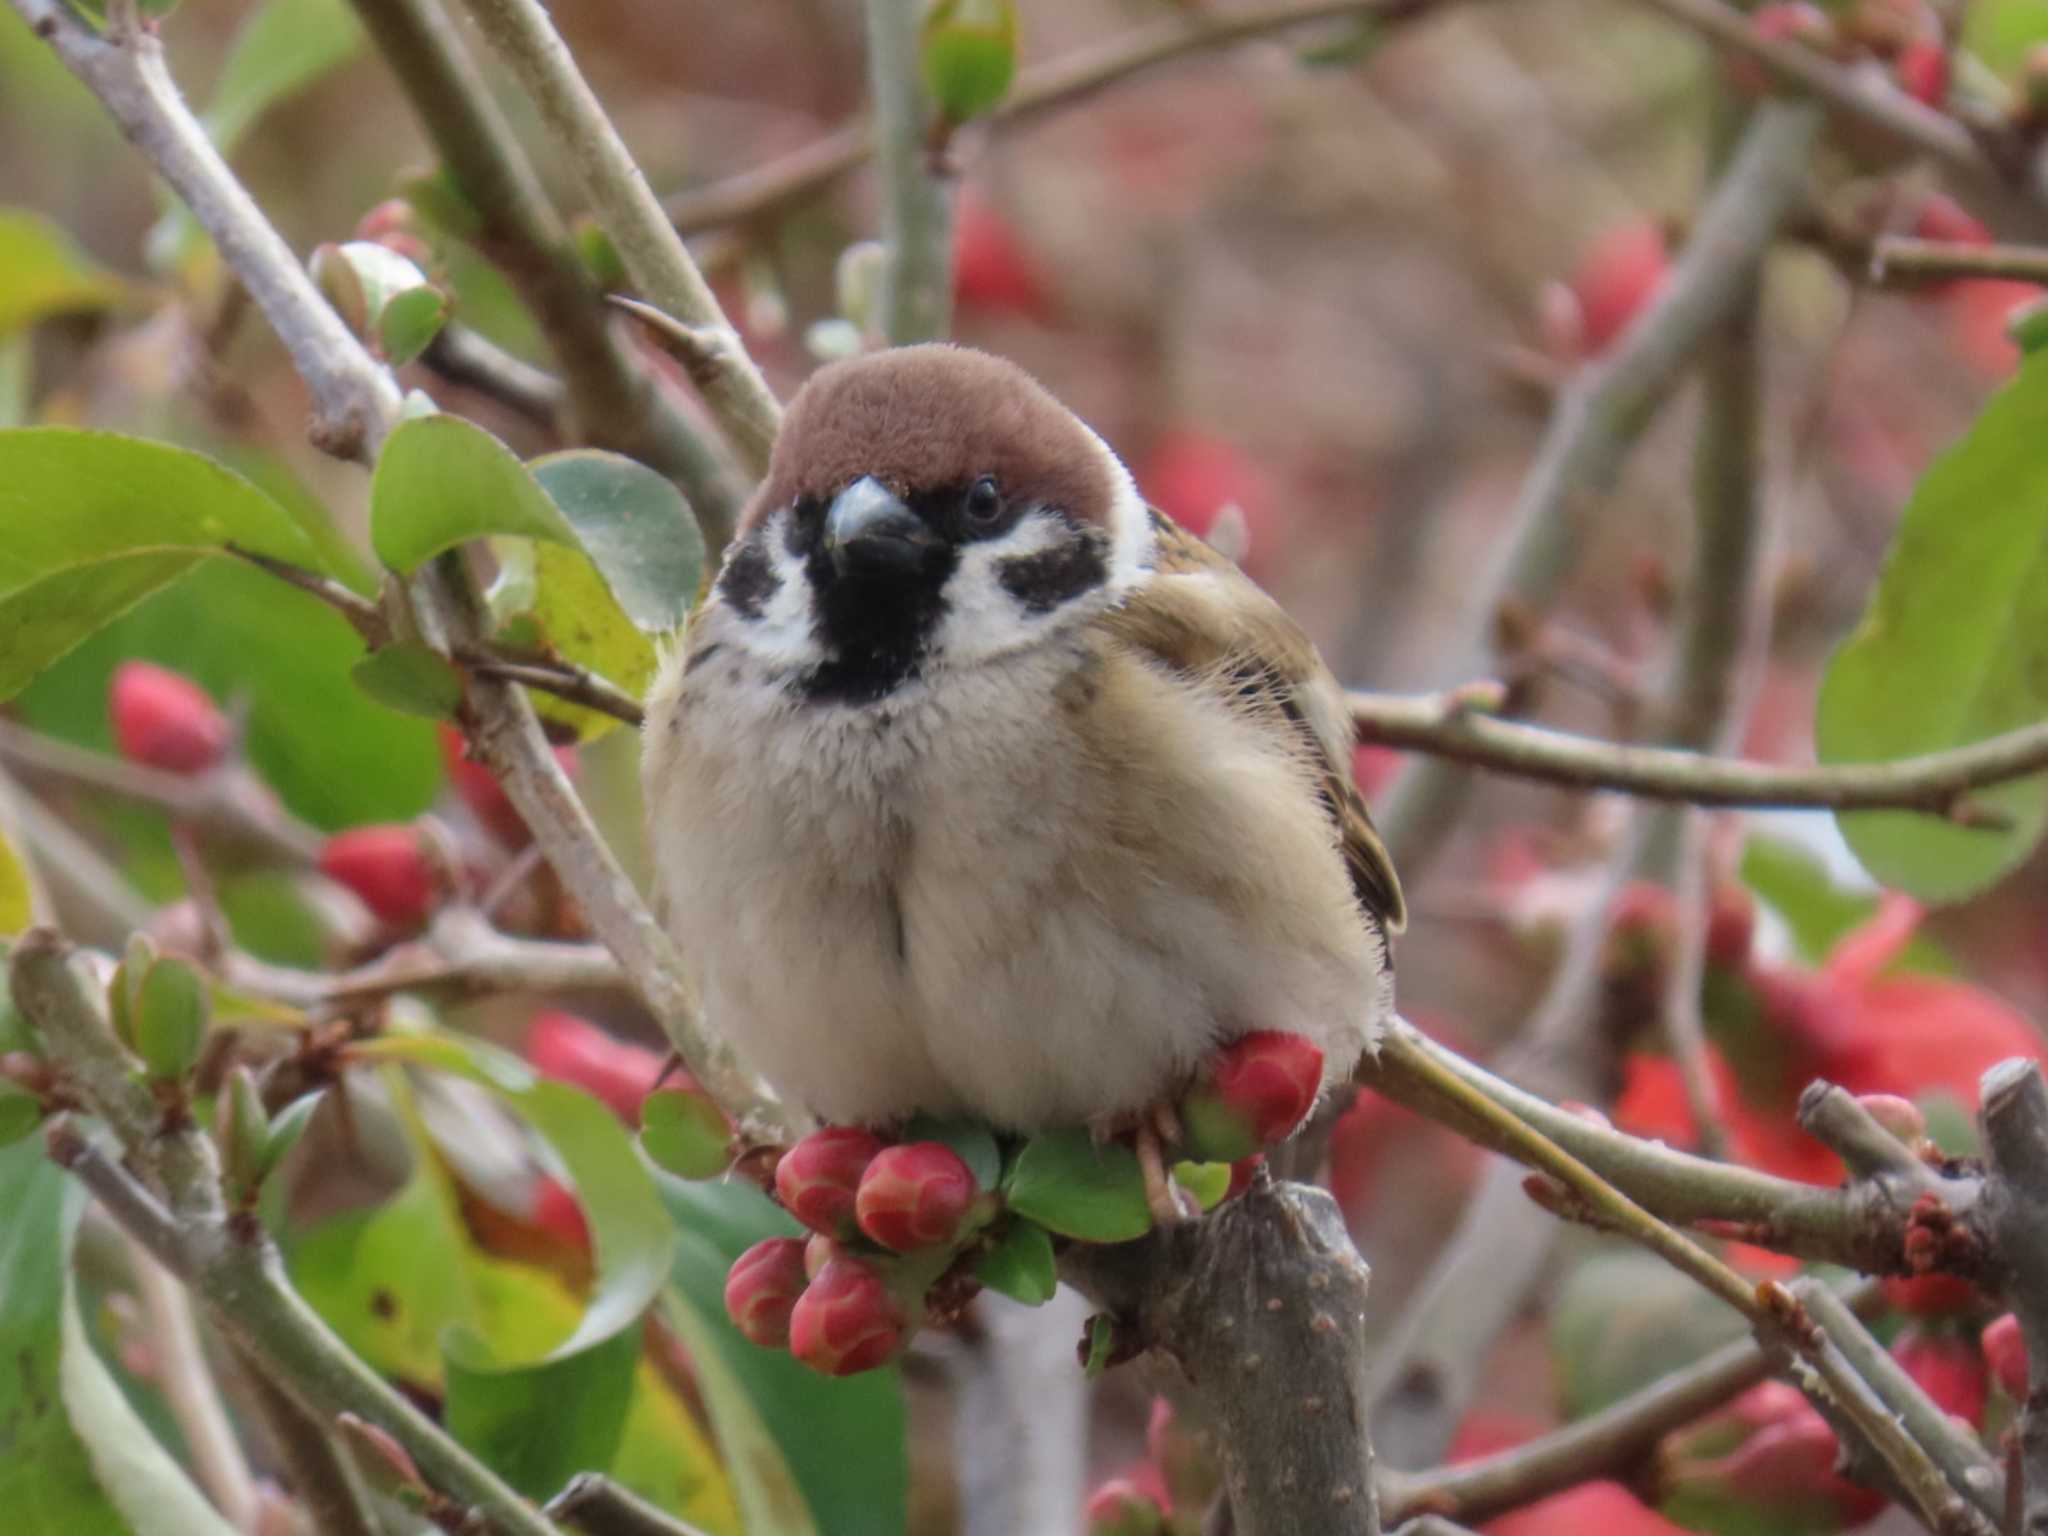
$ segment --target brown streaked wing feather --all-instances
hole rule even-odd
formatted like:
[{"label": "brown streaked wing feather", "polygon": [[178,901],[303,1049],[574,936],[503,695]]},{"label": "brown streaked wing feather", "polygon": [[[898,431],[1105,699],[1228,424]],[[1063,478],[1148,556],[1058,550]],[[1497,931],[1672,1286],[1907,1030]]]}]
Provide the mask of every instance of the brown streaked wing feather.
[{"label": "brown streaked wing feather", "polygon": [[[1405,900],[1389,854],[1352,780],[1349,719],[1341,692],[1315,648],[1284,610],[1224,557],[1156,511],[1152,513],[1158,540],[1154,581],[1144,584],[1102,622],[1111,633],[1180,672],[1217,680],[1226,705],[1243,710],[1273,709],[1294,729],[1320,772],[1322,798],[1339,832],[1342,852],[1359,899],[1394,932],[1406,925]],[[1178,578],[1209,577],[1213,594]]]}]

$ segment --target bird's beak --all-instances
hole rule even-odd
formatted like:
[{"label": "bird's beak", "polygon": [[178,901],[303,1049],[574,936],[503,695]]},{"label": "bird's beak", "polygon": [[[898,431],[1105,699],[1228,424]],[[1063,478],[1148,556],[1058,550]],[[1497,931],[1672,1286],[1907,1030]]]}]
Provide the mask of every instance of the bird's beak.
[{"label": "bird's beak", "polygon": [[839,575],[856,568],[876,572],[907,572],[917,567],[935,538],[929,528],[895,495],[873,477],[864,477],[843,489],[832,502],[825,522],[825,547]]}]

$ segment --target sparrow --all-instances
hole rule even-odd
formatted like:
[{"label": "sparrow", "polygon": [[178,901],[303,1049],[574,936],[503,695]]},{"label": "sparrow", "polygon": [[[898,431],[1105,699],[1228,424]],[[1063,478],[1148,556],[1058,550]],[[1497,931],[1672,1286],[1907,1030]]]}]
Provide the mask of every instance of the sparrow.
[{"label": "sparrow", "polygon": [[1145,503],[1125,466],[1096,433],[1015,365],[972,349],[930,344],[884,351],[821,368],[794,398],[714,585],[663,662],[647,699],[642,772],[658,913],[678,944],[711,1024],[778,1094],[828,1122],[886,1127],[918,1114],[973,1118],[1007,1131],[1132,1124],[1174,1100],[1215,1048],[1256,1029],[1301,1033],[1323,1048],[1326,1085],[1347,1076],[1393,1009],[1387,936],[1405,921],[1400,884],[1351,778],[1352,733],[1342,691],[1300,628],[1233,564]]}]

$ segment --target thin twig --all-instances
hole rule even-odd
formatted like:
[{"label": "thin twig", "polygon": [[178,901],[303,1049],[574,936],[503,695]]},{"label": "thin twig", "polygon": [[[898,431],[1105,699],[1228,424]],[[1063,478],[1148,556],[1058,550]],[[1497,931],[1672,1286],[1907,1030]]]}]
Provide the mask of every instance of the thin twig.
[{"label": "thin twig", "polygon": [[224,546],[226,552],[305,592],[333,609],[351,624],[368,648],[375,649],[391,640],[389,622],[374,601],[364,597],[342,583],[319,573],[230,542]]},{"label": "thin twig", "polygon": [[687,324],[717,333],[724,353],[723,367],[700,387],[746,471],[763,472],[780,417],[780,406],[724,315],[716,299],[538,0],[467,0],[472,16],[529,94],[550,134],[574,166],[586,197],[637,288],[650,303]]},{"label": "thin twig", "polygon": [[[1183,57],[1292,28],[1352,16],[1369,16],[1380,23],[1398,22],[1439,8],[1444,0],[1291,0],[1228,15],[1191,11],[1021,71],[1005,103],[985,121],[992,129],[1008,128],[1050,110],[1072,106],[1100,90]],[[865,162],[874,150],[869,122],[863,118],[778,159],[710,185],[671,195],[663,204],[680,234],[690,235],[758,218],[816,191]]]},{"label": "thin twig", "polygon": [[318,1536],[382,1536],[382,1528],[370,1511],[369,1493],[350,1459],[343,1453],[333,1429],[308,1412],[286,1389],[273,1380],[259,1358],[246,1348],[237,1348],[242,1373],[273,1448],[301,1508]]},{"label": "thin twig", "polygon": [[601,1473],[580,1473],[544,1507],[548,1517],[587,1536],[705,1536],[698,1528],[647,1503],[632,1492]]},{"label": "thin twig", "polygon": [[1991,827],[2005,824],[1969,799],[1973,792],[2048,770],[2048,723],[2022,728],[1963,747],[1886,762],[1791,768],[1668,748],[1608,742],[1474,713],[1459,695],[1404,696],[1352,693],[1348,703],[1361,741],[1416,751],[1499,772],[1579,789],[1618,791],[1646,798],[1712,806],[1920,811],[1971,826]]},{"label": "thin twig", "polygon": [[439,330],[420,361],[447,382],[482,393],[543,430],[553,430],[567,393],[561,381],[502,348],[472,328],[453,322]]},{"label": "thin twig", "polygon": [[283,342],[314,403],[316,440],[330,454],[369,462],[401,399],[390,373],[370,359],[331,307],[320,299],[304,269],[228,167],[204,129],[183,101],[165,66],[161,43],[153,30],[114,25],[101,35],[58,0],[10,0],[11,4],[101,102],[123,131],[192,210]]},{"label": "thin twig", "polygon": [[933,163],[928,107],[918,69],[919,29],[924,0],[866,0],[867,55],[882,195],[882,236],[887,255],[880,295],[880,330],[893,345],[943,339],[949,331],[952,293],[952,187]]},{"label": "thin twig", "polygon": [[457,649],[455,660],[475,675],[523,684],[600,712],[636,727],[642,723],[644,713],[638,701],[601,676],[578,664],[565,661],[533,661],[496,654],[483,647],[464,647]]},{"label": "thin twig", "polygon": [[321,834],[285,811],[273,794],[238,761],[196,774],[177,774],[101,753],[34,732],[14,722],[0,719],[0,760],[25,777],[68,782],[158,807],[172,818],[206,833],[253,849],[267,857],[293,866],[311,861],[322,843]]},{"label": "thin twig", "polygon": [[[1751,290],[1757,266],[1783,222],[1801,202],[1821,115],[1807,104],[1776,101],[1760,105],[1663,286],[1619,341],[1611,356],[1581,373],[1558,401],[1539,451],[1505,519],[1501,556],[1479,590],[1463,636],[1448,648],[1450,675],[1471,675],[1488,665],[1498,613],[1508,604],[1542,614],[1579,556],[1593,500],[1610,484],[1639,435],[1703,344]],[[1380,820],[1391,849],[1412,880],[1446,836],[1466,793],[1467,775],[1448,761],[1414,763],[1400,778]]]},{"label": "thin twig", "polygon": [[2048,1531],[2048,1094],[2038,1062],[2016,1057],[1986,1071],[1980,1085],[1980,1120],[1990,1164],[1993,1230],[2012,1278],[2004,1293],[2020,1324],[2028,1361],[2028,1383],[2018,1433],[2020,1527],[2023,1536],[2041,1536]]},{"label": "thin twig", "polygon": [[[351,0],[413,106],[452,177],[479,217],[476,245],[502,270],[534,316],[561,371],[561,394],[578,438],[637,457],[679,481],[714,547],[722,543],[735,522],[742,494],[728,467],[613,332],[594,284],[528,158],[499,109],[439,0]],[[487,376],[500,385],[523,384],[515,398],[530,402],[538,398],[529,378],[509,370],[498,359]],[[468,344],[452,341],[437,354],[444,360],[478,362],[481,355],[473,337]]]},{"label": "thin twig", "polygon": [[1867,277],[1875,284],[1915,284],[1959,278],[2009,279],[2048,285],[2048,248],[2003,244],[1975,244],[1886,235],[1873,242]]}]

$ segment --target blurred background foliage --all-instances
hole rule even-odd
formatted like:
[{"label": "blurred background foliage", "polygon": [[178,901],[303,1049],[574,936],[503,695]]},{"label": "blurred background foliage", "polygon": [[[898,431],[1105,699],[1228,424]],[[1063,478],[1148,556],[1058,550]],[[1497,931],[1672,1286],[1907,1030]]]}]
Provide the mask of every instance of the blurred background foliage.
[{"label": "blurred background foliage", "polygon": [[[1309,629],[1348,685],[1409,691],[1463,681],[1441,673],[1559,385],[1613,340],[1657,285],[1700,200],[1723,71],[1694,38],[1620,0],[1439,1],[1398,22],[1346,21],[1194,54],[1074,104],[957,144],[956,335],[1021,361],[1106,435],[1160,507],[1228,544]],[[731,1257],[787,1219],[746,1187],[661,1184],[679,1239],[645,1209],[602,1216],[576,1170],[632,1154],[617,1117],[537,1110],[487,1053],[465,1080],[380,1066],[351,1091],[351,1122],[323,1113],[272,1194],[297,1283],[346,1338],[534,1494],[595,1463],[711,1531],[934,1532],[956,1528],[943,1379],[915,1368],[829,1383],[739,1339],[718,1298]],[[368,480],[306,445],[304,390],[211,251],[49,52],[10,18],[0,44],[0,423],[86,426],[176,442],[223,461],[275,497],[338,570],[368,571]],[[1821,1181],[1838,1170],[1790,1121],[1808,1076],[1920,1100],[1938,1141],[1961,1153],[1981,1067],[2037,1043],[2048,1000],[2048,863],[2037,852],[2007,879],[1930,912],[1874,883],[1825,813],[1723,816],[1708,853],[1725,946],[1710,950],[1705,1005],[1735,1156]],[[1980,280],[1898,291],[1867,287],[1819,242],[1788,239],[1769,258],[1762,342],[1772,637],[1738,741],[1745,756],[1809,760],[1821,671],[1868,601],[1914,485],[2018,365],[2003,322],[2028,287]],[[317,833],[438,813],[480,886],[511,868],[523,842],[422,719],[378,704],[350,679],[362,645],[335,614],[237,563],[212,559],[133,606],[12,700],[11,722],[104,753],[114,668],[142,657],[192,677],[233,714],[259,779]],[[173,69],[295,250],[351,239],[370,212],[434,170],[412,114],[341,0],[188,0],[164,26]],[[864,106],[859,10],[838,0],[606,2],[558,18],[657,190],[682,196],[818,140]],[[1478,1054],[1517,1031],[1628,817],[1612,800],[1492,781],[1421,883],[1399,961],[1404,1012]],[[1687,544],[1698,402],[1682,396],[1604,497],[1534,665],[1544,720],[1604,737],[1637,733],[1662,666]],[[1540,1305],[1518,1309],[1484,1364],[1487,1390],[1452,1451],[1477,1452],[1604,1405],[1725,1337],[1713,1305],[1645,1260],[1574,1233]],[[1537,1536],[1600,1520],[1707,1531],[1834,1530],[1869,1516],[1791,1408],[1762,1404],[1623,1491],[1492,1527]],[[106,1231],[85,1226],[74,1286],[63,1279],[77,1205],[30,1150],[14,1150],[0,1251],[0,1333],[55,1367],[56,1320],[76,1307],[128,1409],[181,1449]],[[783,394],[813,365],[807,339],[837,314],[840,255],[875,229],[874,186],[864,173],[695,241],[731,313]],[[1336,1132],[1330,1180],[1374,1269],[1376,1307],[1399,1316],[1474,1186],[1479,1155],[1387,1103],[1361,1102]],[[367,957],[392,940],[342,890],[305,870],[225,857],[214,871],[237,944],[262,960],[310,968]],[[652,1025],[615,995],[450,1005],[438,1026],[525,1055],[632,1112],[659,1059],[580,1057],[579,1014],[652,1051]],[[1815,197],[1826,210],[1883,205],[1892,229],[2039,234],[2008,206],[1960,208],[1928,170],[1840,135],[1824,155]],[[165,815],[38,778],[35,817],[58,813],[150,904],[163,943],[192,912]],[[1976,1340],[1986,1309],[1970,1291],[1901,1285],[1892,1329],[1989,1429],[2007,1413]],[[459,321],[531,364],[548,363],[537,327],[492,266],[422,205],[417,238]],[[1991,98],[2018,85],[2048,26],[2044,0],[1976,0],[1959,16],[1958,78]],[[0,1492],[33,1490],[67,1533],[136,1523],[63,1459],[79,1449],[53,1427],[0,1451]],[[1606,1039],[1609,1108],[1624,1127],[1689,1143],[1696,1135],[1669,1063],[1636,1028]],[[1024,63],[1053,59],[1181,9],[1162,0],[1032,0],[1020,30]],[[1119,1372],[1096,1388],[1091,1479],[1168,1461],[1143,1388]],[[632,732],[612,731],[579,747],[579,783],[629,865],[640,857]],[[606,1219],[652,1264],[649,1315],[576,1353],[552,1355],[629,1263],[601,1242]],[[1647,899],[1623,908],[1605,960],[1609,1024],[1664,962],[1665,919]],[[556,446],[530,419],[415,362],[406,374],[528,456]],[[578,914],[541,873],[508,897],[500,922],[538,937],[581,937]],[[578,204],[526,102],[497,92],[564,209]],[[118,917],[51,879],[69,929],[119,949]],[[1882,666],[1870,685],[1906,713],[1930,707],[1943,684]],[[2014,395],[2011,454],[2038,479],[2035,397]],[[535,1409],[575,1400],[577,1438],[533,1444]],[[1399,761],[1365,750],[1360,781],[1384,789]],[[1936,545],[1946,504],[1922,492]]]}]

